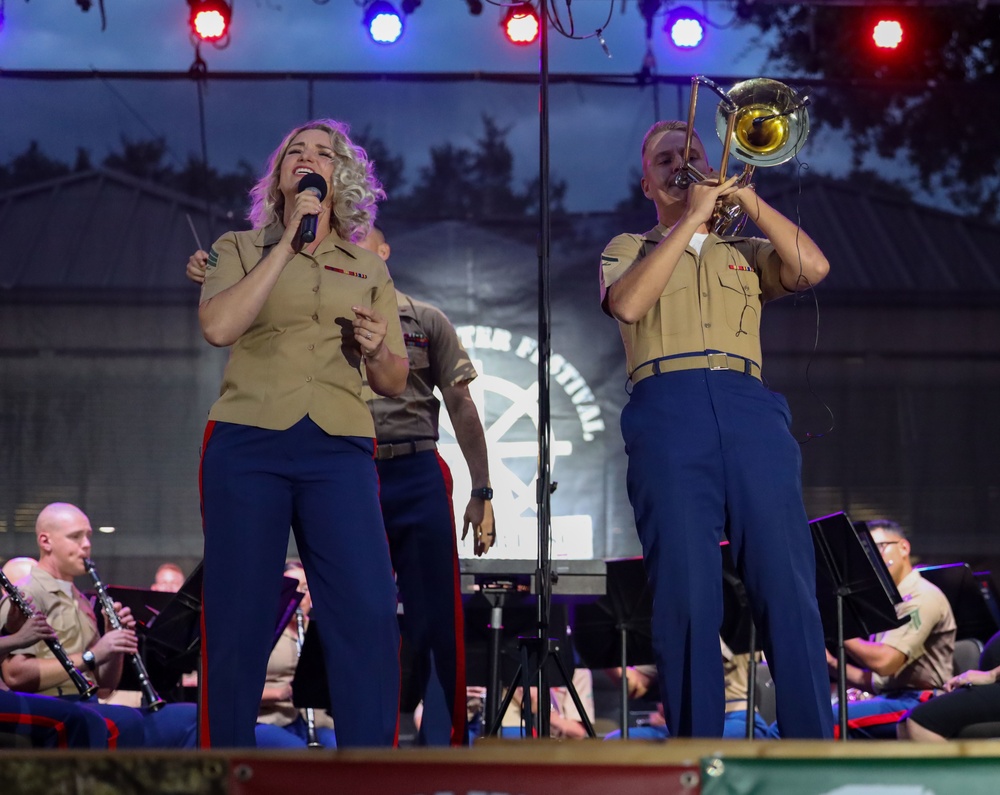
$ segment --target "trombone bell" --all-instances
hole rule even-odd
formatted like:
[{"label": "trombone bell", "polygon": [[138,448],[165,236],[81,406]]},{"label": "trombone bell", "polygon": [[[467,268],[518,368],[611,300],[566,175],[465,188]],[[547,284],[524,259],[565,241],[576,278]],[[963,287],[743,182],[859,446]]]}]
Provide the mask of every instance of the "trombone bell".
[{"label": "trombone bell", "polygon": [[809,131],[809,120],[805,105],[809,100],[800,98],[794,90],[781,82],[765,78],[756,78],[738,83],[725,93],[725,99],[718,107],[716,113],[716,131],[725,145],[730,112],[736,114],[732,140],[728,142],[730,155],[749,165],[765,167],[779,165],[794,157],[804,144]]}]

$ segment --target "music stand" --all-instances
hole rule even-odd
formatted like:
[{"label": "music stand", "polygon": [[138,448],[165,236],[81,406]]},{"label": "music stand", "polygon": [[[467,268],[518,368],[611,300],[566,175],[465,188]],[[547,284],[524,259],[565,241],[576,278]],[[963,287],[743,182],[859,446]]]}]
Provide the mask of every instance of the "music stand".
[{"label": "music stand", "polygon": [[292,703],[297,708],[309,708],[330,710],[330,698],[327,673],[316,619],[311,619],[307,628],[292,681]]},{"label": "music stand", "polygon": [[[153,661],[147,653],[146,640],[149,626],[172,600],[174,594],[130,587],[109,585],[106,589],[112,601],[121,603],[123,607],[128,607],[137,624],[136,631],[140,644],[140,654],[148,670],[149,677],[156,691],[175,693],[183,672],[164,668]],[[127,665],[123,667],[118,687],[122,690],[142,690],[134,666]]]},{"label": "music stand", "polygon": [[916,568],[923,577],[941,589],[950,603],[957,626],[956,640],[974,638],[984,643],[1000,629],[1000,625],[992,611],[980,583],[968,564],[964,563],[955,563],[934,566],[920,567]]},{"label": "music stand", "polygon": [[[537,597],[516,589],[497,594],[485,590],[464,599],[466,666],[467,683],[487,685],[487,706],[484,716],[484,736],[497,735],[520,678],[526,688],[532,675],[523,652],[528,651],[536,668],[540,662],[544,666],[548,679],[556,675],[562,680],[590,737],[597,736],[568,672],[574,668],[574,654],[569,635],[568,608],[566,601],[554,599],[549,611],[546,645],[544,649],[536,648],[538,620]],[[501,699],[503,681],[511,684],[506,693]],[[522,715],[531,715],[531,708],[523,708]],[[529,716],[526,721],[528,731],[533,727]]]},{"label": "music stand", "polygon": [[[145,635],[149,650],[167,670],[176,671],[178,676],[197,668],[199,661],[201,634],[200,629],[202,597],[203,565],[200,561],[176,594],[163,594],[171,597],[159,614],[149,621]],[[296,579],[283,576],[276,621],[270,648],[274,647],[304,596],[297,590],[299,583]]]},{"label": "music stand", "polygon": [[998,625],[1000,625],[1000,593],[997,588],[991,572],[987,570],[973,573],[979,585],[984,598],[991,613],[994,617]]},{"label": "music stand", "polygon": [[641,557],[607,560],[606,595],[589,604],[580,604],[575,607],[573,622],[573,634],[575,646],[586,667],[594,669],[621,667],[621,731],[623,739],[628,739],[628,685],[626,671],[628,665],[653,664],[655,660],[652,644],[652,595]]},{"label": "music stand", "polygon": [[[503,646],[504,623],[503,610],[508,598],[531,592],[531,575],[527,572],[514,572],[512,567],[505,567],[506,571],[480,571],[473,575],[473,583],[470,593],[477,594],[489,603],[488,638],[488,674],[485,682],[486,694],[484,709],[484,731],[497,724],[501,699],[501,650]],[[481,643],[472,642],[483,622],[470,621],[470,603],[474,611],[477,602],[467,596],[463,582],[463,600],[464,604],[467,682],[470,675],[470,660],[481,647]],[[467,562],[463,560],[463,576]],[[480,561],[476,561],[478,569]]]},{"label": "music stand", "polygon": [[838,712],[841,740],[847,740],[846,656],[844,645],[845,638],[865,637],[900,626],[909,620],[909,616],[899,619],[894,606],[903,601],[865,522],[853,524],[843,511],[809,521],[816,553],[816,577],[817,599],[826,641],[836,645],[838,664]]}]

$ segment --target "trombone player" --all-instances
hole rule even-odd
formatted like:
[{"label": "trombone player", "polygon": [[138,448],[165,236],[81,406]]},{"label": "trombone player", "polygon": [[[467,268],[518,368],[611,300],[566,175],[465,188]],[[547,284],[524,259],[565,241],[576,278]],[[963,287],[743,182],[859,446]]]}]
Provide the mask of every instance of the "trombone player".
[{"label": "trombone player", "polygon": [[[724,678],[718,640],[723,608],[720,543],[727,535],[752,604],[754,621],[764,636],[764,651],[775,675],[779,727],[784,737],[831,738],[832,726],[823,633],[815,595],[815,555],[801,494],[800,451],[789,430],[790,416],[786,400],[762,385],[759,324],[762,303],[817,285],[829,272],[828,260],[809,236],[735,177],[719,182],[693,129],[690,122],[659,121],[647,133],[642,144],[642,192],[656,207],[658,225],[644,234],[622,234],[611,240],[601,256],[601,308],[618,321],[626,353],[630,397],[620,419],[628,458],[627,485],[654,599],[652,630],[667,725],[672,736],[722,737],[725,713]],[[721,237],[713,231],[720,210],[734,206],[748,214],[766,238]],[[690,165],[707,178],[692,184]]]}]

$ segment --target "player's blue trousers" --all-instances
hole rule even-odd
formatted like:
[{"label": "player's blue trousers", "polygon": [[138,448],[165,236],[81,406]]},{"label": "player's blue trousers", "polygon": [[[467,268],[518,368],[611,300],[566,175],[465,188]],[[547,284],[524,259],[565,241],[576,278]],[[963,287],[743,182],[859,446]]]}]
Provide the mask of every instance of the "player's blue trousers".
[{"label": "player's blue trousers", "polygon": [[278,621],[280,587],[291,525],[307,578],[324,655],[339,747],[391,746],[397,742],[400,680],[396,590],[378,498],[378,486],[371,438],[329,436],[307,417],[284,432],[219,422],[208,424],[203,449],[201,479],[205,543],[202,627],[203,695],[200,737],[202,747],[251,747],[269,657]]},{"label": "player's blue trousers", "polygon": [[815,556],[801,494],[801,453],[789,430],[790,414],[785,398],[766,389],[759,380],[735,371],[687,370],[649,377],[635,385],[620,422],[628,456],[628,491],[654,597],[652,628],[667,725],[672,736],[719,737],[723,734],[725,694],[718,635],[723,613],[721,541],[728,536],[739,573],[747,589],[754,617],[775,682],[777,715],[782,737],[827,738],[833,736],[822,627],[815,597]]},{"label": "player's blue trousers", "polygon": [[[112,747],[117,747],[118,727],[109,726],[99,713],[63,699],[0,689],[0,730],[29,739],[33,747],[86,749],[91,748],[109,748],[109,733],[113,735]],[[141,727],[139,727],[139,739],[141,742]]]},{"label": "player's blue trousers", "polygon": [[430,745],[461,745],[466,743],[466,715],[464,629],[452,494],[452,477],[447,465],[435,450],[430,450],[377,462],[380,484],[380,498],[403,607],[402,627],[404,635],[414,648],[424,705],[419,737],[422,743]]}]

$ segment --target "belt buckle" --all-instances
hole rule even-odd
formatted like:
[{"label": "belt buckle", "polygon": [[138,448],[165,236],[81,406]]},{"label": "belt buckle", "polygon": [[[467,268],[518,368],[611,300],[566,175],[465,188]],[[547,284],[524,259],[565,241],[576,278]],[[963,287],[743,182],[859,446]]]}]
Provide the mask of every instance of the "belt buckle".
[{"label": "belt buckle", "polygon": [[394,453],[393,449],[394,445],[390,444],[386,444],[378,447],[377,458],[379,460],[390,460],[394,457]]},{"label": "belt buckle", "polygon": [[727,354],[723,353],[707,353],[708,369],[715,371],[730,369]]}]

